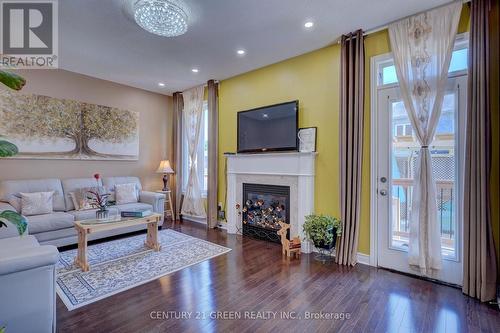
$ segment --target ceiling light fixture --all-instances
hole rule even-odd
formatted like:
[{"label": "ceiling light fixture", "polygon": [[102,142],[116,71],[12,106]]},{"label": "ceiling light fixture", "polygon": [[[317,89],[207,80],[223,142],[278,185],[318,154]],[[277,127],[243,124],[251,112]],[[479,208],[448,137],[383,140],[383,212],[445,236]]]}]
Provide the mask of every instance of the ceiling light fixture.
[{"label": "ceiling light fixture", "polygon": [[158,86],[163,87],[165,87],[165,83],[160,82],[159,84],[158,82]]},{"label": "ceiling light fixture", "polygon": [[198,73],[199,71],[199,69],[195,68],[194,68],[190,70],[194,73]]},{"label": "ceiling light fixture", "polygon": [[188,16],[185,10],[179,1],[175,0],[137,0],[133,6],[134,18],[137,24],[148,32],[158,35],[168,37],[178,36],[186,33],[188,26]]},{"label": "ceiling light fixture", "polygon": [[238,55],[245,55],[246,51],[242,49],[240,49],[236,51]]},{"label": "ceiling light fixture", "polygon": [[315,24],[311,21],[309,21],[305,23],[304,26],[306,28],[312,28],[314,25]]}]

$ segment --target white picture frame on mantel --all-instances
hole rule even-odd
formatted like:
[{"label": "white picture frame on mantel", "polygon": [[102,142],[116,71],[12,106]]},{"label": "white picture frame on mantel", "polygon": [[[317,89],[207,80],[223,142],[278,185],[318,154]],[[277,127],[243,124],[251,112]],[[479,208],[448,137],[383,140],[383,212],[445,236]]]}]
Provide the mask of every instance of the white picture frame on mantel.
[{"label": "white picture frame on mantel", "polygon": [[299,146],[299,152],[316,152],[317,132],[317,127],[310,127],[306,128],[300,128],[298,132]]}]

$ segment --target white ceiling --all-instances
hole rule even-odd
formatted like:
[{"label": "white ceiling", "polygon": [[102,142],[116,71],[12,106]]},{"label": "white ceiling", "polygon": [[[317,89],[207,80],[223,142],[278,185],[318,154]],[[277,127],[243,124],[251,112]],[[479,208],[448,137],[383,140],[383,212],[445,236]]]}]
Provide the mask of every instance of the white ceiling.
[{"label": "white ceiling", "polygon": [[[449,2],[449,0],[184,0],[193,14],[187,34],[178,37],[168,38],[153,35],[143,30],[124,12],[128,0],[59,0],[60,68],[119,83],[165,94],[181,91],[205,82],[209,79],[224,79],[329,45],[342,34],[361,28],[368,30],[409,15]],[[303,23],[311,19],[316,23],[312,30],[305,29]],[[248,53],[243,57],[235,55],[238,48],[244,48]],[[190,72],[193,67],[199,68],[199,73]],[[158,87],[158,82],[165,82],[165,88]]]}]

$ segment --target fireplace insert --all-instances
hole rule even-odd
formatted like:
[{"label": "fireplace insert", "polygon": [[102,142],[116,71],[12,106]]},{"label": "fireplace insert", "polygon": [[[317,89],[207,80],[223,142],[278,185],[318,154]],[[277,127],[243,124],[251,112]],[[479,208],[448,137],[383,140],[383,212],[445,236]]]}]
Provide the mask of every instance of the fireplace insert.
[{"label": "fireplace insert", "polygon": [[[290,188],[285,186],[243,183],[243,190],[242,219],[243,230],[243,234],[259,239],[280,243],[280,237],[276,234],[280,228],[279,224],[280,220],[288,224],[290,219],[289,214]],[[288,232],[288,238],[290,237]]]}]

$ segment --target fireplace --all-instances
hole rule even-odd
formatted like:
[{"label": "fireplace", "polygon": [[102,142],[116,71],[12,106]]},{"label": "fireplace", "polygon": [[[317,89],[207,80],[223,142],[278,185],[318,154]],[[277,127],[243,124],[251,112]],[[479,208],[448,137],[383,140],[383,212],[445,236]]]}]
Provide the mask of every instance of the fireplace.
[{"label": "fireplace", "polygon": [[279,222],[290,223],[290,187],[288,186],[243,183],[242,209],[242,216],[243,234],[251,237],[278,243],[280,243],[280,239],[276,232],[280,229]]},{"label": "fireplace", "polygon": [[[245,201],[243,197],[243,184],[270,184],[283,186],[289,188],[289,205],[286,209],[286,222],[290,224],[290,237],[299,237],[304,240],[303,225],[305,221],[304,217],[314,212],[315,174],[315,161],[317,153],[286,152],[286,153],[244,154],[226,154],[227,162],[227,226],[227,234],[243,234],[242,211]],[[307,241],[302,241],[302,253],[310,253],[313,248],[311,243]]]}]

